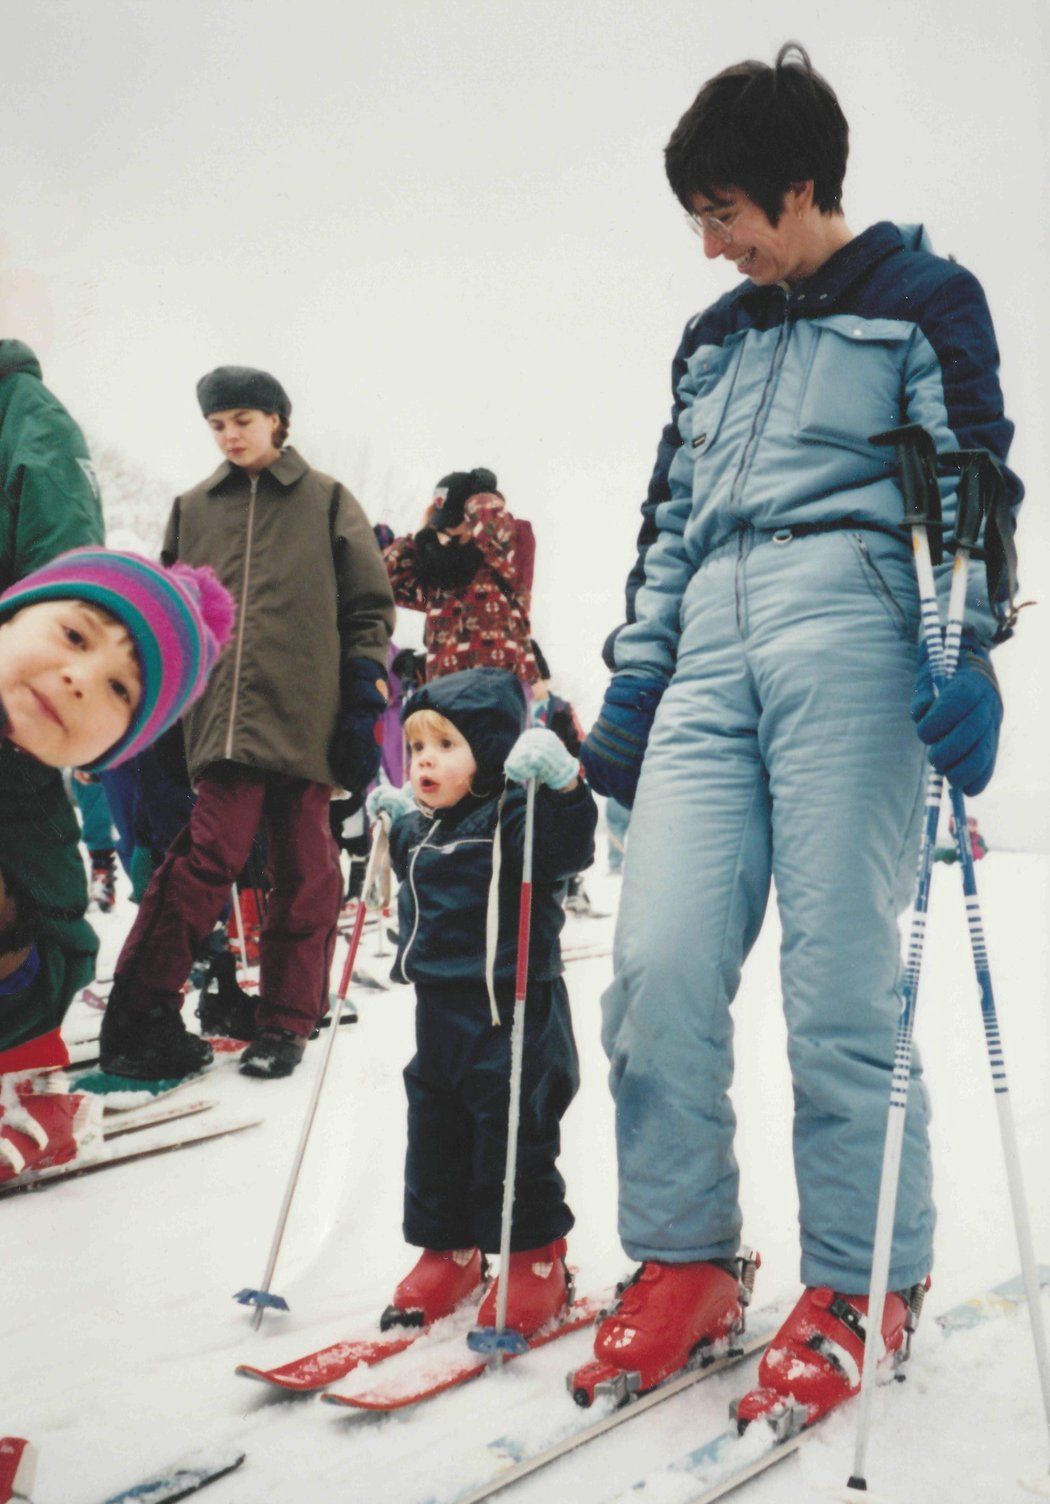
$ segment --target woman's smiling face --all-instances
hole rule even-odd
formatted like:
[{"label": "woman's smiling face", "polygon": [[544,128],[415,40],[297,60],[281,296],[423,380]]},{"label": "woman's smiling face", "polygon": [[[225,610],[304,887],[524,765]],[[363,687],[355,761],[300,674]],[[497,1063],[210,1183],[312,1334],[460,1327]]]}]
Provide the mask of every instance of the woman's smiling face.
[{"label": "woman's smiling face", "polygon": [[712,260],[721,257],[730,262],[756,285],[765,286],[798,281],[813,270],[814,249],[811,216],[804,210],[804,195],[792,188],[785,194],[784,205],[777,224],[773,225],[764,211],[741,189],[727,186],[715,199],[698,192],[690,197],[692,226],[703,241],[705,255]]}]

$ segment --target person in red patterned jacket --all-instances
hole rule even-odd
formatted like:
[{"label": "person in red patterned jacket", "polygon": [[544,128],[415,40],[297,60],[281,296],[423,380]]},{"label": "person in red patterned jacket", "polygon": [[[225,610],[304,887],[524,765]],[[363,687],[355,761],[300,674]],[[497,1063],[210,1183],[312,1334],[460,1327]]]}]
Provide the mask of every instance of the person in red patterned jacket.
[{"label": "person in red patterned jacket", "polygon": [[512,518],[492,471],[479,467],[469,472],[453,472],[439,481],[419,533],[395,539],[382,553],[397,605],[426,612],[424,635],[427,681],[466,669],[485,666],[506,669],[530,686],[539,677],[530,639],[532,532],[528,524]]}]

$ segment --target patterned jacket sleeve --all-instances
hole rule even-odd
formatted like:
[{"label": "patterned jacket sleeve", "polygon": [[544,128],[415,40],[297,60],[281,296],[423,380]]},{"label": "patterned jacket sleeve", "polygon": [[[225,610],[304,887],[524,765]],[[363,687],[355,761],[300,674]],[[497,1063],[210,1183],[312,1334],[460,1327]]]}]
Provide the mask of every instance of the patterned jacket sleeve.
[{"label": "patterned jacket sleeve", "polygon": [[520,587],[520,578],[515,556],[516,537],[513,519],[502,498],[494,493],[480,493],[469,499],[464,510],[465,519],[471,526],[471,539],[482,553],[486,565],[503,580],[510,590],[517,592]]},{"label": "patterned jacket sleeve", "polygon": [[427,594],[417,575],[417,565],[415,541],[411,534],[396,539],[383,552],[383,558],[396,604],[409,609],[425,611],[428,605]]}]

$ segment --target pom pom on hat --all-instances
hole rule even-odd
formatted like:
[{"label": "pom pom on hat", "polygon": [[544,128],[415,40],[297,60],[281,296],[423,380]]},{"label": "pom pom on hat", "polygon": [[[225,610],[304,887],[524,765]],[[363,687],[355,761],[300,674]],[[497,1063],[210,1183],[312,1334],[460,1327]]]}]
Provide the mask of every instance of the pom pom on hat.
[{"label": "pom pom on hat", "polygon": [[197,394],[202,413],[206,417],[215,412],[237,409],[249,409],[276,413],[287,421],[290,417],[292,407],[290,399],[279,381],[268,372],[253,368],[234,366],[222,366],[205,375],[197,383]]},{"label": "pom pom on hat", "polygon": [[203,691],[220,652],[231,636],[237,611],[232,597],[210,568],[176,564],[169,570],[134,553],[91,547],[65,552],[0,595],[0,620],[41,601],[74,598],[102,608],[123,624],[134,644],[141,675],[141,696],[124,737],[88,767],[94,772],[109,769],[141,752],[183,715]]}]

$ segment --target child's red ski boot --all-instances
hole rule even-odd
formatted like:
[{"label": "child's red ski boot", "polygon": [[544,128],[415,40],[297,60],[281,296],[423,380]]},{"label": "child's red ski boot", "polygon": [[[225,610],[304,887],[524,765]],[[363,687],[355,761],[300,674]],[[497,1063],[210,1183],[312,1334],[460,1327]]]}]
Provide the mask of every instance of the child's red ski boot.
[{"label": "child's red ski boot", "polygon": [[[562,1237],[540,1248],[511,1253],[509,1259],[506,1319],[506,1329],[515,1331],[526,1339],[568,1312],[573,1294],[572,1281],[565,1264],[566,1240]],[[488,1291],[478,1311],[477,1324],[479,1328],[495,1328],[500,1275]]]},{"label": "child's red ski boot", "polygon": [[45,1075],[38,1077],[8,1077],[0,1082],[0,1183],[8,1182],[25,1173],[42,1170],[67,1163],[75,1158],[79,1150],[98,1137],[100,1100],[87,1094],[66,1093],[64,1079]]},{"label": "child's red ski boot", "polygon": [[[807,1288],[766,1351],[758,1368],[759,1385],[731,1405],[740,1433],[754,1420],[765,1419],[781,1441],[816,1421],[860,1390],[868,1323],[868,1295],[840,1295],[825,1287]],[[894,1369],[906,1359],[928,1281],[903,1293],[889,1292],[884,1309],[879,1366]]]},{"label": "child's red ski boot", "polygon": [[380,1320],[381,1331],[396,1326],[419,1327],[426,1326],[449,1314],[481,1288],[486,1272],[484,1257],[476,1247],[462,1250],[425,1250],[413,1268],[397,1287],[392,1302],[385,1310]]},{"label": "child's red ski boot", "polygon": [[600,1322],[595,1339],[595,1360],[568,1376],[567,1384],[578,1405],[589,1406],[599,1394],[612,1394],[617,1404],[652,1389],[679,1371],[703,1364],[731,1349],[733,1336],[744,1330],[743,1308],[748,1304],[759,1260],[757,1254],[722,1264],[707,1261],[675,1264],[648,1260],[621,1290],[618,1305]]}]

